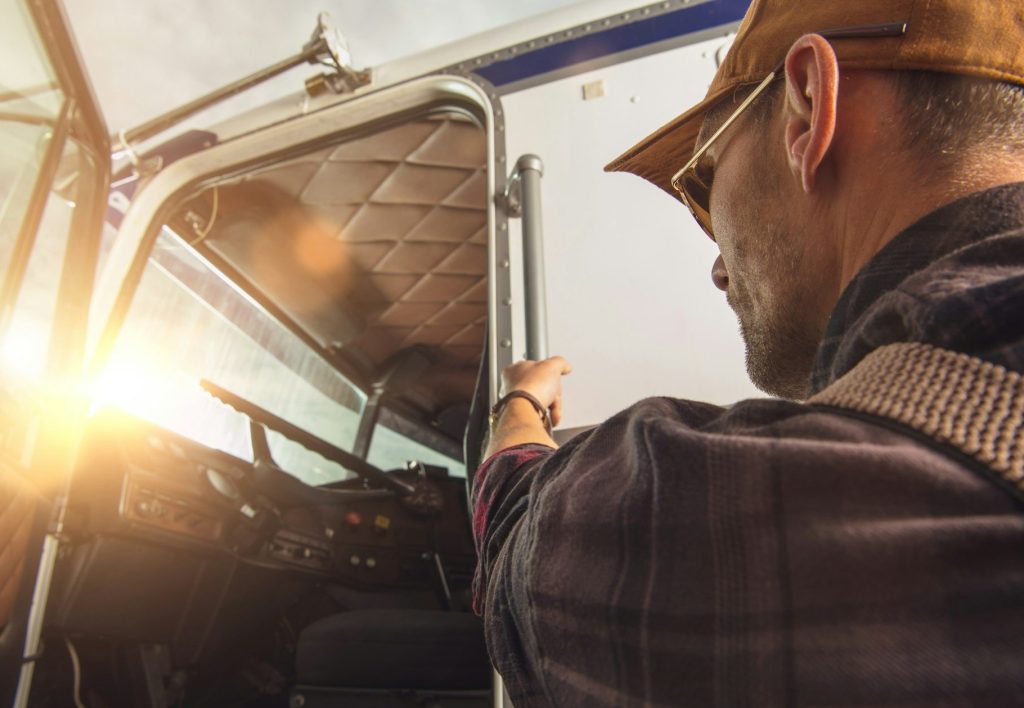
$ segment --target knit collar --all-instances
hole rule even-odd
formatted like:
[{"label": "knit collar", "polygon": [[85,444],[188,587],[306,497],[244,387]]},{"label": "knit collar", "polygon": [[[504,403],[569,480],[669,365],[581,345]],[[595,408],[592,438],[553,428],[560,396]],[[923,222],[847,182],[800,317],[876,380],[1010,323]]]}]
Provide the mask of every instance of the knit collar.
[{"label": "knit collar", "polygon": [[[1024,183],[1015,183],[972,194],[932,212],[896,236],[867,263],[844,290],[828,322],[825,335],[819,347],[811,375],[812,394],[820,390],[845,373],[877,346],[900,341],[919,341],[980,355],[999,349],[990,359],[1015,367],[1018,358],[1024,357],[1024,325],[1010,326],[1008,331],[990,331],[1009,315],[1014,323],[1024,307]],[[1013,361],[997,361],[1008,356]],[[995,290],[1002,294],[994,300]]]}]

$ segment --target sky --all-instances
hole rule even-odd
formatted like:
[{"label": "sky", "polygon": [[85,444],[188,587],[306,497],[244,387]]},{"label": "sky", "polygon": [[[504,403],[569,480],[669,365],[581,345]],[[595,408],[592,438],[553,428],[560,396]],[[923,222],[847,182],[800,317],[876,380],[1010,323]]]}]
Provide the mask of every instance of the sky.
[{"label": "sky", "polygon": [[[348,39],[356,67],[375,65],[528,17],[575,4],[577,0],[326,0],[77,0],[63,0],[110,132],[126,129],[210,91],[299,52],[313,31],[319,11],[329,11]],[[308,64],[232,100],[231,104],[206,112],[200,122],[210,124],[221,118],[302,89],[304,79],[319,72]]]}]

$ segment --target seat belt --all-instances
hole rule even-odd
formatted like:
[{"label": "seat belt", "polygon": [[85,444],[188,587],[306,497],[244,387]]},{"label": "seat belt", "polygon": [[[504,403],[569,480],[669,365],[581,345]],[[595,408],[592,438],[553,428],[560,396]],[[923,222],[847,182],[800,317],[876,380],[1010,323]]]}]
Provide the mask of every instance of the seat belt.
[{"label": "seat belt", "polygon": [[919,343],[896,343],[875,349],[845,375],[808,400],[809,404],[825,406],[894,422],[964,456],[1024,505],[1024,376],[1000,366],[969,355]]}]

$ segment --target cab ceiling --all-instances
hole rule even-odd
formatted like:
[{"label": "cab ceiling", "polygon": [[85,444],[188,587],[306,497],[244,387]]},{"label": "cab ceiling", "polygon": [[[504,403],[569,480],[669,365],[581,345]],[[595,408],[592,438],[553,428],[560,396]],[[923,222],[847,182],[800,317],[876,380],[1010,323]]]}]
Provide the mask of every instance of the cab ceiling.
[{"label": "cab ceiling", "polygon": [[208,251],[247,281],[250,288],[275,305],[318,342],[371,383],[385,374],[399,353],[414,348],[429,355],[430,370],[402,392],[402,398],[425,413],[440,415],[446,408],[465,405],[471,397],[484,342],[487,307],[487,211],[486,138],[479,126],[455,114],[420,119],[281,163],[207,190],[180,215]]}]

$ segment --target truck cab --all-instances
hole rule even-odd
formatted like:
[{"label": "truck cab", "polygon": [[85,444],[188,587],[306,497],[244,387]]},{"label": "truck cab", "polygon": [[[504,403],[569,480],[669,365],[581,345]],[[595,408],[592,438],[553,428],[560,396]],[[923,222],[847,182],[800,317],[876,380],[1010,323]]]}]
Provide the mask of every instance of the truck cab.
[{"label": "truck cab", "polygon": [[[738,337],[722,303],[692,307],[714,256],[705,243],[661,194],[651,208],[625,208],[637,187],[596,167],[705,88],[747,3],[727,0],[640,5],[606,0],[378,68],[355,67],[324,17],[300,55],[111,140],[57,0],[0,0],[6,60],[0,88],[0,408],[5,423],[0,434],[0,703],[18,706],[489,706],[503,701],[472,604],[475,561],[466,479],[479,464],[488,408],[497,397],[502,366],[557,350],[590,363],[558,438],[565,439],[663,385],[681,338],[706,344],[677,386],[726,402],[749,392]],[[317,64],[302,92],[209,129],[172,133],[177,121],[278,71],[286,64]],[[684,95],[665,96],[651,76],[659,66],[686,70]]]}]

